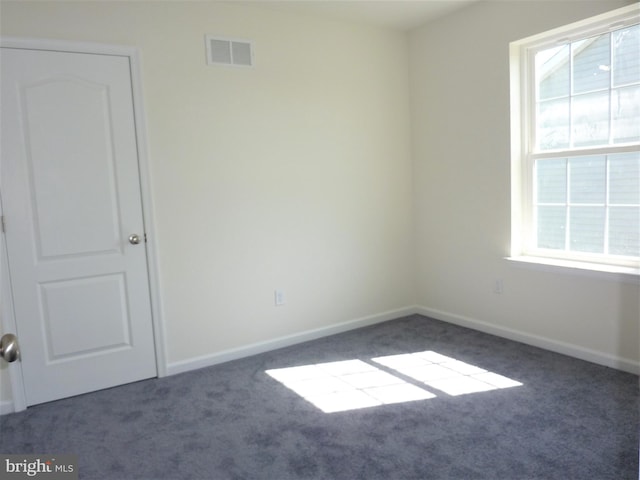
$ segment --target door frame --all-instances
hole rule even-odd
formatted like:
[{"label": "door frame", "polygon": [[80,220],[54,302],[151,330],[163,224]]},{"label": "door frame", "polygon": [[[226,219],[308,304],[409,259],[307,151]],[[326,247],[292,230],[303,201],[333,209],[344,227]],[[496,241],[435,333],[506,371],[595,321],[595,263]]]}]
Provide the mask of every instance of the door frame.
[{"label": "door frame", "polygon": [[[57,51],[62,52],[128,56],[131,74],[135,132],[138,154],[138,167],[140,175],[140,187],[144,229],[146,236],[146,246],[147,266],[155,352],[155,360],[158,378],[167,375],[165,332],[160,294],[159,275],[155,225],[150,184],[150,173],[145,116],[141,75],[141,58],[139,49],[135,47],[87,42],[76,42],[46,39],[11,37],[0,37],[0,47],[33,50]],[[8,252],[3,232],[0,236],[0,328],[2,333],[17,332],[17,327],[12,297],[11,282],[8,266]],[[21,362],[17,361],[8,365],[8,369],[12,393],[12,405],[0,404],[0,414],[21,411],[27,409]],[[3,215],[2,204],[2,193],[0,190],[0,215]]]}]

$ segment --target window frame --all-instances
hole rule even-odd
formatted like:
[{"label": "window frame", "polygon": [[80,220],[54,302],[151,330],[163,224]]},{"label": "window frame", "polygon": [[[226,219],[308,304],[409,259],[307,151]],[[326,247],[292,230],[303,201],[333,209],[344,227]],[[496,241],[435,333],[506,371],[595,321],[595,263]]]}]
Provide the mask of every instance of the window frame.
[{"label": "window frame", "polygon": [[606,254],[594,254],[565,250],[543,249],[536,246],[534,209],[535,205],[534,167],[537,159],[599,155],[609,155],[632,152],[640,152],[640,142],[591,147],[571,147],[560,149],[536,151],[536,107],[535,54],[539,51],[593,36],[611,32],[640,23],[640,5],[634,4],[510,43],[510,68],[511,144],[511,235],[511,258],[533,262],[560,265],[564,262],[569,266],[598,270],[624,269],[627,273],[640,274],[640,257],[630,257]]}]

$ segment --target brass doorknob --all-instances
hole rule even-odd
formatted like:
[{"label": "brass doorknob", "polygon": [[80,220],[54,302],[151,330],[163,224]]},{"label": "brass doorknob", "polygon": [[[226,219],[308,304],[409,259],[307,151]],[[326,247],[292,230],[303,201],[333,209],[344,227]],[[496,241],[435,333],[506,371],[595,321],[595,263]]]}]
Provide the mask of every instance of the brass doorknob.
[{"label": "brass doorknob", "polygon": [[6,361],[10,363],[18,359],[19,355],[19,348],[17,338],[14,334],[4,334],[0,340],[0,356]]}]

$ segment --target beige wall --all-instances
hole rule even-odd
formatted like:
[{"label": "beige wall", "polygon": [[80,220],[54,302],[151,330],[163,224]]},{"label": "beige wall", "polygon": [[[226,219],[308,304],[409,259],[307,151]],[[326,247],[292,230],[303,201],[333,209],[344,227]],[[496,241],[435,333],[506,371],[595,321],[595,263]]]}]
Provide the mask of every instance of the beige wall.
[{"label": "beige wall", "polygon": [[[412,32],[410,36],[411,89],[417,265],[417,303],[441,317],[519,338],[527,337],[541,345],[563,344],[584,357],[598,356],[623,359],[623,366],[638,365],[640,309],[638,285],[586,275],[567,274],[557,270],[531,269],[503,259],[510,254],[510,155],[509,94],[509,42],[623,6],[631,2],[607,0],[603,1],[503,2],[481,2]],[[493,293],[494,281],[502,278],[505,291],[500,295]]]},{"label": "beige wall", "polygon": [[[138,46],[141,52],[160,272],[160,283],[169,364],[402,308],[413,304],[411,169],[408,90],[408,40],[403,33],[273,11],[208,2],[1,2],[2,35],[103,42]],[[206,33],[254,40],[256,68],[250,69],[205,66],[204,37]],[[287,305],[275,308],[273,295],[276,288],[285,290]]]}]

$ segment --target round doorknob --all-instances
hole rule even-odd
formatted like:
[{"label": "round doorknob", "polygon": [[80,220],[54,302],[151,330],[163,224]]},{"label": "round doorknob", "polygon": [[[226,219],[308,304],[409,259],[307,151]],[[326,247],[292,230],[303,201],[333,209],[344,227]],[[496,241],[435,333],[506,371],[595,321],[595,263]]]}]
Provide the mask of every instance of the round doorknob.
[{"label": "round doorknob", "polygon": [[19,351],[17,339],[16,335],[10,334],[4,334],[0,340],[0,356],[9,363],[13,362],[17,359],[19,355]]},{"label": "round doorknob", "polygon": [[136,245],[140,243],[140,237],[136,234],[131,234],[128,239],[131,244]]}]

